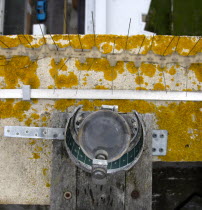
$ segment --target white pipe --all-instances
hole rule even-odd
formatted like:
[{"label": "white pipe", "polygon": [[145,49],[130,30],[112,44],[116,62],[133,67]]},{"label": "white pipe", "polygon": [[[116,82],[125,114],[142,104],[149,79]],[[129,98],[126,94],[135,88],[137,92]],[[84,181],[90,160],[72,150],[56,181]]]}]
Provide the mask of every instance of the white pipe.
[{"label": "white pipe", "polygon": [[[177,101],[202,101],[202,92],[196,92],[174,91],[168,91],[167,93],[164,91],[153,91],[137,90],[139,91],[133,90],[106,90],[88,89],[84,90],[68,89],[31,89],[31,98],[40,99],[129,99],[142,100]],[[23,98],[22,89],[0,89],[0,99],[19,98]]]}]

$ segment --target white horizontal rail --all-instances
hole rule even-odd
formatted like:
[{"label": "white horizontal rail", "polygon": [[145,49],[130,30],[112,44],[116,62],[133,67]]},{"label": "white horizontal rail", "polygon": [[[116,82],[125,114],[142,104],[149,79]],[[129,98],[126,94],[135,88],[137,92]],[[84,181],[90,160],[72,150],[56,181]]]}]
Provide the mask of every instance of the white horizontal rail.
[{"label": "white horizontal rail", "polygon": [[[153,91],[137,90],[139,91],[133,90],[103,90],[91,89],[87,90],[87,89],[83,90],[69,89],[30,89],[30,98],[37,99],[128,99],[143,100],[178,101],[202,101],[202,92],[196,92],[174,91]],[[0,89],[0,99],[23,98],[23,90],[21,89]]]}]

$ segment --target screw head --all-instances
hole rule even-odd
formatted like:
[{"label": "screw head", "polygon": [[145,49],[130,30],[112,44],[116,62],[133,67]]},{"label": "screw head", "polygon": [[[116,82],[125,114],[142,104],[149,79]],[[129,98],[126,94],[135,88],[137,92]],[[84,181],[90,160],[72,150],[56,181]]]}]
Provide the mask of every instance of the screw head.
[{"label": "screw head", "polygon": [[140,196],[139,191],[135,190],[134,190],[131,192],[131,197],[134,199],[140,198],[138,197]]},{"label": "screw head", "polygon": [[65,192],[64,194],[64,198],[68,200],[71,199],[72,195],[71,192]]},{"label": "screw head", "polygon": [[93,177],[96,179],[102,179],[106,177],[104,176],[106,176],[104,172],[99,170],[97,170],[93,172]]}]

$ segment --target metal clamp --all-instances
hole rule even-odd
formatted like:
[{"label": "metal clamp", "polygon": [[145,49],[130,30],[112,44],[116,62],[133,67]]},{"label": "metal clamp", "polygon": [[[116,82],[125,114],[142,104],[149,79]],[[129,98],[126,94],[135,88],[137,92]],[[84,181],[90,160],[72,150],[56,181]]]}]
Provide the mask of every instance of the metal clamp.
[{"label": "metal clamp", "polygon": [[100,185],[102,185],[106,184],[107,180],[107,167],[108,163],[107,160],[95,159],[93,159],[92,168],[92,179],[93,183]]},{"label": "metal clamp", "polygon": [[118,112],[118,106],[116,105],[103,105],[102,104],[101,109],[113,111]]},{"label": "metal clamp", "polygon": [[29,101],[31,97],[30,86],[31,85],[23,85],[22,88],[22,97],[23,95],[22,99],[26,101]]}]

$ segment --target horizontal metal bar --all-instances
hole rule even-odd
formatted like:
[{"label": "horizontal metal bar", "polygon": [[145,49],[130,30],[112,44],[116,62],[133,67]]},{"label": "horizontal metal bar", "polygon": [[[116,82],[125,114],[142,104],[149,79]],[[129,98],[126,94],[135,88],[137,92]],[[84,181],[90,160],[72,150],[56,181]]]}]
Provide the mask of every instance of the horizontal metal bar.
[{"label": "horizontal metal bar", "polygon": [[57,128],[39,127],[34,127],[16,126],[5,126],[4,129],[4,136],[7,137],[27,138],[45,139],[51,139],[60,140],[64,140],[64,128]]},{"label": "horizontal metal bar", "polygon": [[[135,90],[107,90],[87,89],[83,90],[83,89],[79,90],[73,89],[54,89],[56,90],[50,89],[32,89],[31,88],[30,93],[31,98],[42,99],[125,99],[146,100],[169,101],[202,101],[202,92],[197,91],[199,92],[173,91],[165,91]],[[23,98],[22,90],[20,89],[0,89],[0,99],[15,98]]]}]

